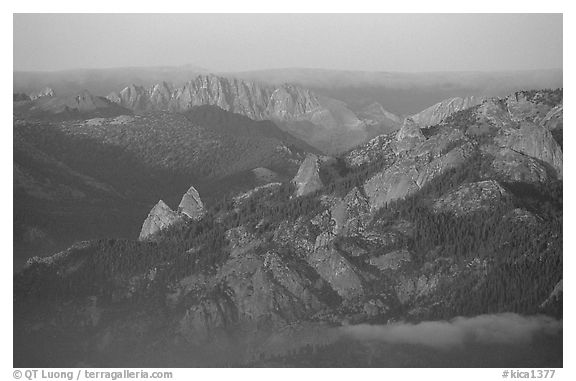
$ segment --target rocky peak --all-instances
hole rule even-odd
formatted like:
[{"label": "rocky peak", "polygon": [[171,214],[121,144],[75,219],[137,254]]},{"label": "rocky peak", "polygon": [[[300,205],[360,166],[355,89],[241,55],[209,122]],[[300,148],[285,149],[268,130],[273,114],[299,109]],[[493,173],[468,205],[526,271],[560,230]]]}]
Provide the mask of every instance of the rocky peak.
[{"label": "rocky peak", "polygon": [[192,185],[188,190],[183,196],[178,208],[178,212],[185,215],[194,221],[198,221],[204,217],[206,211],[202,202],[198,192]]},{"label": "rocky peak", "polygon": [[409,150],[413,148],[420,143],[426,140],[420,129],[420,126],[414,122],[411,118],[406,118],[402,126],[398,132],[396,136],[397,143],[397,147],[399,151],[405,151]]},{"label": "rocky peak", "polygon": [[177,223],[181,218],[178,213],[174,211],[166,204],[161,199],[151,210],[143,224],[139,237],[139,240],[145,240],[150,238],[159,232]]},{"label": "rocky peak", "polygon": [[312,193],[322,188],[323,184],[320,178],[319,171],[319,160],[317,156],[313,154],[308,154],[300,166],[298,171],[293,181],[296,185],[296,196],[301,196]]},{"label": "rocky peak", "polygon": [[97,107],[96,103],[96,99],[88,90],[84,90],[74,97],[75,107],[73,107],[80,111],[84,111],[93,110]]},{"label": "rocky peak", "polygon": [[469,96],[467,97],[457,97],[446,99],[427,108],[412,116],[412,119],[418,124],[423,127],[428,127],[439,123],[451,115],[457,112],[482,103],[487,98],[474,96]]},{"label": "rocky peak", "polygon": [[370,124],[382,123],[388,121],[399,124],[402,123],[402,118],[385,109],[379,102],[374,102],[363,108],[359,113],[359,116]]},{"label": "rocky peak", "polygon": [[55,95],[55,93],[53,89],[49,87],[46,87],[38,93],[36,94],[31,95],[30,98],[33,100],[44,97],[54,97]]},{"label": "rocky peak", "polygon": [[148,96],[146,89],[143,87],[132,84],[119,92],[118,97],[120,100],[119,104],[123,106],[131,109],[135,111],[139,111],[147,108],[147,104]]},{"label": "rocky peak", "polygon": [[158,104],[167,105],[171,98],[173,90],[171,85],[166,82],[162,82],[162,83],[154,85],[150,90],[150,100],[154,103]]}]

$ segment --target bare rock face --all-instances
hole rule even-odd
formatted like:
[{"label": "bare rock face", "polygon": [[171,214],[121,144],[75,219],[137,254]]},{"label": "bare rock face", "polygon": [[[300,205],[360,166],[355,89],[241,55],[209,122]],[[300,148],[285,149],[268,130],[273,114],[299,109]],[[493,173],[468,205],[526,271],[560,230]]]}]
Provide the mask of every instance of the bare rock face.
[{"label": "bare rock face", "polygon": [[364,190],[369,200],[370,208],[372,212],[384,206],[391,201],[403,198],[412,194],[420,189],[432,180],[446,171],[457,167],[464,164],[469,156],[472,154],[473,148],[470,143],[466,143],[452,149],[443,155],[436,158],[430,161],[425,157],[425,152],[420,150],[422,145],[415,147],[414,152],[420,156],[407,156],[398,160],[393,164],[374,176],[365,183]]},{"label": "bare rock face", "polygon": [[139,238],[139,240],[145,240],[153,236],[159,232],[173,225],[182,219],[180,216],[161,200],[160,200],[151,210],[143,224]]},{"label": "bare rock face", "polygon": [[314,192],[322,188],[323,184],[319,175],[319,160],[317,156],[313,154],[309,154],[302,163],[293,181],[296,185],[296,196],[303,196]]},{"label": "bare rock face", "polygon": [[511,118],[518,121],[525,120],[535,122],[539,122],[548,113],[551,108],[549,104],[540,101],[537,99],[545,93],[541,92],[537,92],[535,96],[531,97],[525,92],[520,91],[510,95],[506,99],[506,105]]},{"label": "bare rock face", "polygon": [[200,221],[204,216],[206,211],[202,202],[198,192],[192,185],[187,192],[183,196],[178,208],[178,212],[183,214],[194,221]]},{"label": "bare rock face", "polygon": [[331,247],[324,247],[316,250],[308,256],[307,261],[318,273],[322,278],[326,280],[339,295],[346,300],[350,300],[362,296],[364,292],[361,279],[358,274],[354,271],[354,266],[335,249]]},{"label": "bare rock face", "polygon": [[494,180],[487,180],[474,183],[463,184],[455,190],[445,195],[436,201],[433,206],[434,210],[438,212],[443,211],[449,211],[457,215],[465,215],[469,213],[476,212],[484,210],[488,210],[502,202],[507,196],[507,191]]},{"label": "bare rock face", "polygon": [[454,113],[479,104],[483,102],[486,98],[482,97],[469,96],[464,98],[458,97],[446,99],[412,116],[413,121],[423,127],[434,126]]},{"label": "bare rock face", "polygon": [[520,122],[520,128],[514,129],[506,129],[501,135],[496,138],[496,142],[502,146],[525,155],[535,158],[549,164],[556,172],[557,178],[562,178],[563,155],[562,150],[548,129],[528,121]]},{"label": "bare rock face", "polygon": [[419,144],[426,140],[420,129],[420,126],[415,123],[411,118],[406,118],[401,128],[398,132],[396,136],[397,142],[397,148],[398,152],[408,151],[412,149]]},{"label": "bare rock face", "polygon": [[332,208],[330,212],[333,223],[333,234],[348,236],[354,236],[362,233],[370,217],[369,210],[369,204],[367,199],[358,188],[354,188],[345,196],[343,200],[335,204]]},{"label": "bare rock face", "polygon": [[134,85],[125,88],[118,94],[111,94],[107,99],[138,112],[156,110],[186,111],[192,107],[202,105],[214,105],[228,111],[245,115],[253,119],[299,120],[308,113],[320,107],[319,101],[311,91],[300,87],[288,84],[276,87],[271,87],[232,78],[225,78],[212,75],[201,75],[177,88],[165,82],[146,88]]},{"label": "bare rock face", "polygon": [[562,299],[563,293],[563,280],[561,279],[555,286],[548,298],[540,305],[540,308],[544,308],[553,303],[557,302]]},{"label": "bare rock face", "polygon": [[560,104],[550,110],[546,115],[540,122],[540,124],[546,127],[550,130],[553,131],[557,129],[563,129],[563,104]]},{"label": "bare rock face", "polygon": [[496,150],[489,150],[494,158],[491,164],[491,169],[502,178],[514,182],[543,183],[549,180],[550,177],[546,168],[540,161],[521,153],[507,148]]},{"label": "bare rock face", "polygon": [[349,152],[343,157],[348,167],[358,167],[364,164],[375,161],[381,158],[387,159],[387,161],[392,162],[396,157],[394,150],[395,141],[396,143],[395,134],[379,135],[368,142],[360,146]]}]

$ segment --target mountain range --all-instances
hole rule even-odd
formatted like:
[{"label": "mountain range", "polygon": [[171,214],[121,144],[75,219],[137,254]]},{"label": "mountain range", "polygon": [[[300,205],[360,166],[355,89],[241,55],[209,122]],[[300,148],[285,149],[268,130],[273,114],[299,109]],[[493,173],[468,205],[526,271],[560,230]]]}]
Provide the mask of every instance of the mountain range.
[{"label": "mountain range", "polygon": [[[34,211],[29,200],[46,192],[57,201],[62,190],[122,199],[139,210],[140,218],[132,223],[132,237],[83,240],[52,256],[32,258],[14,277],[15,366],[280,366],[301,365],[303,356],[338,360],[326,354],[336,353],[357,366],[386,350],[370,344],[363,345],[340,334],[348,325],[419,322],[498,313],[541,314],[562,318],[562,266],[563,90],[516,91],[497,97],[447,99],[434,106],[398,116],[376,97],[353,105],[304,87],[201,75],[178,87],[164,83],[148,87],[130,86],[105,98],[112,110],[126,110],[124,115],[82,119],[83,110],[56,121],[38,120],[30,101],[16,97],[15,108],[25,110],[15,118],[15,188],[27,197],[21,207]],[[542,366],[558,366],[557,345],[553,357],[540,359]],[[22,224],[28,237],[38,236],[43,228]],[[524,357],[517,366],[535,365]],[[328,156],[325,147],[338,147]],[[483,346],[476,354],[492,352]]]},{"label": "mountain range", "polygon": [[[65,247],[78,240],[102,236],[129,237],[137,234],[139,222],[160,196],[172,206],[191,183],[195,183],[200,191],[216,197],[262,184],[267,178],[286,179],[295,173],[304,152],[317,152],[313,147],[281,130],[270,121],[255,121],[244,116],[225,111],[216,106],[197,106],[183,113],[158,112],[136,115],[123,108],[126,115],[85,119],[75,119],[79,115],[93,115],[94,109],[70,109],[39,120],[36,113],[22,117],[20,111],[23,105],[17,104],[15,108],[14,137],[15,264],[22,264],[23,258],[35,252],[46,254]],[[121,107],[103,101],[103,104],[115,111]]]}]

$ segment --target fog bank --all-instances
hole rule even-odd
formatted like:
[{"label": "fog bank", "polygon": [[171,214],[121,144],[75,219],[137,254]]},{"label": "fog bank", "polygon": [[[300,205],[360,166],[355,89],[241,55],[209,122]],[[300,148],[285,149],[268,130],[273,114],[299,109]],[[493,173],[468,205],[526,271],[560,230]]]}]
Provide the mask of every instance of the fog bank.
[{"label": "fog bank", "polygon": [[562,321],[544,315],[524,316],[512,313],[504,313],[491,315],[481,315],[469,318],[463,317],[458,317],[448,321],[426,321],[415,324],[402,322],[383,325],[372,325],[364,324],[344,327],[340,328],[342,335],[364,341],[374,340],[394,344],[409,344],[422,345],[430,347],[449,349],[469,343],[494,344],[518,344],[529,343],[535,335],[542,334],[551,335],[560,333],[562,329]]}]

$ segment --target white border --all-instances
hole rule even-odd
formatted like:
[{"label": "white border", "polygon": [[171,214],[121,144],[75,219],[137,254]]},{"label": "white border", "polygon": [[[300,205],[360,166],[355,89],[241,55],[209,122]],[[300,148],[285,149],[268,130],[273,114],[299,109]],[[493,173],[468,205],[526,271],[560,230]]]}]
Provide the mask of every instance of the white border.
[{"label": "white border", "polygon": [[[572,197],[575,193],[573,172],[576,167],[573,153],[575,120],[572,91],[574,80],[571,69],[575,67],[573,51],[567,43],[574,34],[575,17],[570,1],[547,1],[533,2],[516,0],[510,1],[481,0],[468,2],[439,0],[386,2],[382,1],[326,2],[313,2],[309,0],[292,0],[288,2],[222,0],[210,2],[202,1],[123,2],[108,0],[86,2],[66,0],[32,1],[28,0],[3,4],[1,24],[2,53],[12,58],[12,13],[75,12],[97,13],[129,12],[154,12],[158,13],[187,12],[191,13],[212,12],[238,13],[299,12],[321,13],[325,12],[348,13],[380,12],[393,13],[414,12],[425,13],[429,12],[462,13],[473,12],[564,13],[564,67],[568,69],[564,74],[564,103],[568,105],[565,115],[564,147],[568,148],[564,153],[565,209],[564,230],[565,248],[564,253],[565,273],[570,275],[574,268],[574,260],[571,255],[574,250],[574,202]],[[230,377],[236,379],[270,378],[291,380],[295,377],[342,379],[354,379],[360,377],[371,377],[375,379],[423,379],[438,378],[444,380],[492,380],[501,379],[501,369],[329,369],[283,370],[265,369],[258,370],[244,369],[225,370],[199,369],[184,370],[173,369],[177,379],[185,380],[220,377]],[[1,357],[0,379],[12,379],[12,220],[12,140],[10,91],[6,89],[0,93],[2,112],[1,144],[2,198],[11,208],[4,208],[0,229],[5,250],[4,256],[6,263],[3,267],[1,294],[4,310],[2,314],[3,339]],[[564,281],[564,319],[567,323],[564,328],[564,369],[558,370],[555,379],[576,379],[573,347],[575,340],[573,325],[574,321],[574,283],[569,275]],[[4,57],[2,74],[5,84],[12,83],[12,64]]]}]

